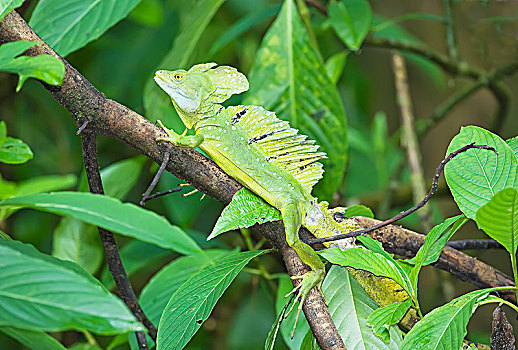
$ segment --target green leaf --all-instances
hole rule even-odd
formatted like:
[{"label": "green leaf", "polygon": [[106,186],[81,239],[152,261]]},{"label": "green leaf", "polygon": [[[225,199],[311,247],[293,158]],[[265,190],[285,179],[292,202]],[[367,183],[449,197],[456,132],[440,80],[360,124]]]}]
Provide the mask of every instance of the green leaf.
[{"label": "green leaf", "polygon": [[510,147],[513,151],[516,157],[518,157],[518,136],[507,140],[506,141],[506,142]]},{"label": "green leaf", "polygon": [[[157,69],[167,69],[171,70],[185,68],[192,62],[192,57],[195,49],[204,31],[224,0],[201,0],[196,2],[193,7],[183,19],[179,35],[175,39],[172,48],[160,63]],[[171,99],[154,81],[153,76],[150,76],[145,85],[143,98],[145,113],[146,117],[153,122],[160,119],[170,128],[175,129],[179,131],[184,129],[183,125],[171,103]]]},{"label": "green leaf", "polygon": [[329,18],[331,25],[340,39],[343,41],[350,50],[355,51],[359,49],[365,37],[368,33],[372,19],[372,10],[367,0],[345,0],[339,1],[333,0],[329,7]]},{"label": "green leaf", "polygon": [[29,24],[38,34],[43,39],[57,52],[62,56],[66,56],[70,53],[79,49],[99,37],[112,26],[125,17],[138,4],[140,0],[119,0],[115,1],[109,0],[40,0],[35,8],[30,20]]},{"label": "green leaf", "polygon": [[42,331],[38,330],[33,330],[11,327],[3,326],[5,327],[0,327],[0,331],[15,339],[22,344],[30,349],[47,350],[66,350],[66,348],[54,338],[46,333]]},{"label": "green leaf", "polygon": [[0,238],[1,238],[5,240],[9,240],[8,241],[12,240],[12,239],[9,235],[4,232],[0,230]]},{"label": "green leaf", "polygon": [[250,90],[245,99],[245,104],[258,105],[275,112],[279,118],[290,122],[291,126],[298,129],[321,146],[321,150],[327,153],[329,158],[322,161],[325,170],[324,177],[315,188],[315,192],[323,199],[330,199],[342,183],[347,161],[347,126],[341,98],[336,87],[330,80],[318,54],[313,47],[292,0],[286,0],[278,16],[264,37],[249,76]]},{"label": "green leaf", "polygon": [[244,16],[238,21],[225,31],[212,45],[209,51],[208,55],[212,56],[219,51],[225,46],[230,43],[236,40],[247,31],[251,28],[257,24],[266,20],[276,15],[280,11],[280,6],[270,6],[272,7],[259,8],[255,11],[249,13]]},{"label": "green leaf", "polygon": [[55,229],[53,235],[53,244],[52,255],[57,258],[70,261],[76,263],[88,272],[94,274],[99,269],[104,257],[98,231],[95,226],[92,226],[71,217],[64,217],[58,224]]},{"label": "green leaf", "polygon": [[0,316],[0,325],[19,327],[55,332],[71,329],[80,330],[88,330],[100,334],[115,334],[143,330],[124,304],[107,290],[92,276],[75,264],[63,261],[38,252],[34,247],[15,241],[0,241]]},{"label": "green leaf", "polygon": [[494,197],[477,211],[476,217],[476,221],[479,227],[483,230],[492,238],[498,241],[510,254],[515,255],[517,251],[518,233],[518,191],[513,188],[508,188],[496,193]]},{"label": "green leaf", "polygon": [[401,346],[401,350],[428,349],[460,349],[464,338],[467,332],[466,328],[470,318],[478,306],[478,303],[482,301],[493,291],[501,288],[493,288],[478,290],[461,296],[442,306],[437,308],[426,314],[424,318],[415,325],[406,336]]},{"label": "green leaf", "polygon": [[459,134],[453,138],[448,148],[448,154],[470,143],[482,144],[494,147],[497,151],[498,155],[489,150],[471,149],[456,156],[445,166],[445,178],[455,200],[461,211],[469,218],[475,220],[477,210],[486,203],[499,191],[509,187],[518,188],[518,177],[517,173],[518,161],[511,148],[498,136],[479,127],[470,126],[462,128]]},{"label": "green leaf", "polygon": [[346,207],[345,210],[344,216],[350,218],[348,217],[360,216],[365,217],[374,218],[374,215],[372,211],[369,207],[362,205],[351,205],[353,206]]},{"label": "green leaf", "polygon": [[186,345],[210,314],[216,303],[233,280],[250,260],[269,251],[248,251],[230,254],[215,260],[212,264],[204,268],[187,280],[171,297],[163,313],[158,327],[157,348],[162,350],[181,349]]},{"label": "green leaf", "polygon": [[245,188],[241,188],[233,197],[232,200],[222,212],[207,240],[214,238],[220,234],[231,230],[250,227],[256,224],[261,224],[270,221],[281,220],[281,215],[279,211],[264,201],[264,200]]},{"label": "green leaf", "polygon": [[[275,345],[276,338],[285,315],[286,315],[287,309],[283,309],[278,314],[275,320],[272,325],[272,327],[269,332],[266,340],[265,343],[264,349],[267,350],[273,350]],[[289,305],[285,306],[287,308],[288,306]],[[291,301],[294,302],[294,300]]]},{"label": "green leaf", "polygon": [[153,212],[144,209],[130,203],[122,203],[116,199],[96,194],[77,192],[57,192],[48,194],[35,194],[19,197],[14,197],[0,202],[0,207],[28,207],[65,216],[70,216],[90,224],[104,228],[111,231],[176,251],[181,254],[191,254],[202,250],[185,232],[178,227],[170,224],[166,219]]},{"label": "green leaf", "polygon": [[11,137],[6,137],[4,143],[0,147],[0,162],[11,164],[20,164],[24,163],[33,158],[33,154],[29,146],[22,141]]},{"label": "green leaf", "polygon": [[24,1],[25,0],[0,0],[0,21],[12,10],[22,5]]},{"label": "green leaf", "polygon": [[6,140],[7,134],[7,130],[5,121],[0,121],[0,147]]},{"label": "green leaf", "polygon": [[139,178],[147,158],[141,156],[130,158],[120,161],[114,163],[101,170],[101,176],[106,195],[110,197],[116,198],[121,200],[124,199],[137,182]]},{"label": "green leaf", "polygon": [[350,266],[356,269],[368,271],[378,276],[388,277],[396,282],[412,296],[416,295],[410,283],[409,277],[405,271],[396,263],[392,260],[378,253],[362,248],[353,248],[342,251],[338,248],[332,248],[317,252],[323,257],[333,264],[345,266]]},{"label": "green leaf", "polygon": [[375,334],[383,338],[384,342],[388,342],[390,338],[389,330],[391,325],[397,324],[405,314],[412,304],[412,300],[410,298],[405,301],[393,303],[384,307],[376,309],[371,313],[369,315],[367,321],[367,325],[371,326]]},{"label": "green leaf", "polygon": [[322,285],[322,290],[325,296],[328,306],[329,311],[347,349],[367,350],[374,349],[398,349],[401,342],[401,335],[399,330],[394,326],[389,327],[390,331],[390,342],[385,342],[374,334],[372,330],[367,324],[368,315],[379,307],[344,268],[336,266],[332,266],[327,275]]},{"label": "green leaf", "polygon": [[420,270],[422,266],[425,266],[435,262],[439,257],[446,243],[460,227],[465,224],[469,220],[463,215],[459,215],[454,217],[446,219],[443,223],[435,226],[425,237],[425,242],[414,258],[413,258],[406,262],[414,264],[409,276],[414,289],[417,290],[418,276]]},{"label": "green leaf", "polygon": [[19,56],[31,47],[38,44],[37,42],[21,41],[16,41],[0,45],[0,70],[19,75],[19,80],[16,89],[17,93],[20,90],[24,82],[29,78],[35,78],[43,81],[51,85],[61,85],[65,69],[62,61],[55,57],[45,54],[33,57],[25,56]]},{"label": "green leaf", "polygon": [[331,82],[336,85],[340,78],[342,74],[345,67],[347,57],[349,53],[348,51],[342,51],[330,56],[325,63],[325,68]]}]

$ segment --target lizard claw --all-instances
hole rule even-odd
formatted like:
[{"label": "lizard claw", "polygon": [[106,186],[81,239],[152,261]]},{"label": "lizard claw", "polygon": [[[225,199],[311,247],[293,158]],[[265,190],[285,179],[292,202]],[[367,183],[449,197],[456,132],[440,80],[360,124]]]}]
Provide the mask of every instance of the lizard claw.
[{"label": "lizard claw", "polygon": [[156,120],[157,123],[168,136],[169,137],[159,137],[155,140],[160,141],[167,141],[173,143],[174,145],[179,136],[179,135],[172,130],[167,128],[163,124],[160,120]]}]

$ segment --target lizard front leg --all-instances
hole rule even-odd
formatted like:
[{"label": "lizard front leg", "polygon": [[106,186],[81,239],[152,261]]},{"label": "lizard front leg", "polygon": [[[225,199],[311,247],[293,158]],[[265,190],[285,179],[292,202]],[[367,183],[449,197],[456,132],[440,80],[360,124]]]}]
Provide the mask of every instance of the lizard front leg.
[{"label": "lizard front leg", "polygon": [[162,129],[167,133],[168,137],[160,137],[155,140],[160,141],[166,141],[170,142],[176,146],[187,148],[194,148],[200,145],[204,140],[204,136],[199,134],[193,135],[186,135],[188,129],[186,128],[183,134],[179,135],[172,130],[165,127],[161,121],[157,119],[157,122]]},{"label": "lizard front leg", "polygon": [[[308,245],[301,241],[299,237],[299,230],[302,224],[302,214],[295,202],[280,209],[285,229],[287,243],[297,254],[302,261],[312,269],[301,276],[293,277],[291,279],[301,279],[301,283],[288,294],[294,293],[298,293],[295,301],[299,300],[299,305],[297,315],[297,320],[304,301],[307,295],[312,288],[320,285],[325,275],[325,267],[314,250]],[[296,326],[297,321],[295,320],[294,331]]]}]

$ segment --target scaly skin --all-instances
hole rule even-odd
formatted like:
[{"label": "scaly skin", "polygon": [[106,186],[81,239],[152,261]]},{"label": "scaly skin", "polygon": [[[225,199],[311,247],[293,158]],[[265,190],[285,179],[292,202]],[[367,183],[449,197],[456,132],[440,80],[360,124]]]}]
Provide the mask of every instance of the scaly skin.
[{"label": "scaly skin", "polygon": [[[178,135],[158,121],[169,137],[157,139],[170,142],[180,147],[193,148],[199,146],[205,152],[228,174],[280,211],[284,225],[287,243],[311,270],[299,278],[303,281],[291,292],[296,292],[300,311],[302,303],[311,289],[320,285],[325,275],[324,265],[311,247],[301,241],[298,234],[300,227],[304,226],[317,237],[324,237],[348,231],[347,223],[338,224],[332,217],[333,211],[328,211],[326,202],[319,203],[311,194],[311,188],[322,175],[321,165],[315,161],[325,156],[322,152],[316,152],[317,147],[300,135],[285,122],[278,121],[274,114],[256,106],[239,106],[224,108],[219,104],[234,94],[248,90],[248,83],[245,76],[230,67],[218,67],[214,69],[215,64],[209,63],[192,67],[188,72],[184,70],[156,72],[155,81],[171,96],[174,106],[187,128],[183,135]],[[275,149],[274,153],[267,153],[268,147],[278,146],[282,151]],[[195,135],[186,135],[187,129],[195,129]],[[288,157],[292,157],[294,162],[290,163]],[[289,162],[281,165],[280,160]],[[271,142],[265,147],[265,141]]]}]

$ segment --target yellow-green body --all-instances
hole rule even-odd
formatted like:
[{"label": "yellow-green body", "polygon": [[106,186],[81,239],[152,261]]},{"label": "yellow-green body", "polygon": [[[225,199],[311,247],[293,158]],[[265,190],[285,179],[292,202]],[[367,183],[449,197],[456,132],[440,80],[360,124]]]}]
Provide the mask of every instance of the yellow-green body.
[{"label": "yellow-green body", "polygon": [[179,135],[161,125],[170,137],[161,139],[183,147],[199,147],[211,157],[225,172],[280,211],[284,223],[287,243],[294,249],[303,262],[312,269],[302,277],[302,281],[297,288],[301,305],[309,290],[321,282],[325,273],[323,264],[313,249],[299,239],[298,232],[301,226],[305,227],[317,237],[324,237],[341,233],[347,230],[347,223],[339,224],[332,217],[333,211],[327,209],[328,204],[324,202],[319,203],[311,194],[312,187],[322,177],[323,169],[318,160],[325,156],[312,141],[307,141],[305,135],[299,135],[297,130],[290,127],[288,122],[278,120],[274,113],[257,106],[235,106],[224,108],[219,104],[235,93],[239,93],[248,89],[247,78],[232,67],[214,67],[214,63],[193,66],[189,71],[158,71],[154,80],[171,96],[174,105],[187,128],[195,130],[195,136]]}]

